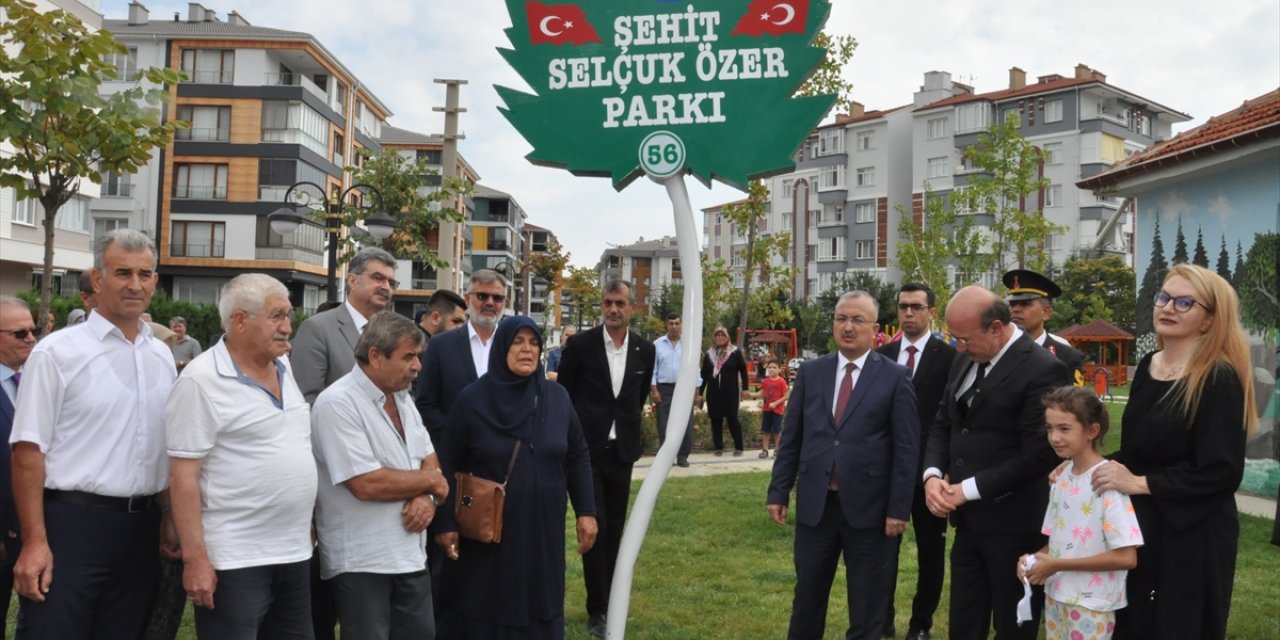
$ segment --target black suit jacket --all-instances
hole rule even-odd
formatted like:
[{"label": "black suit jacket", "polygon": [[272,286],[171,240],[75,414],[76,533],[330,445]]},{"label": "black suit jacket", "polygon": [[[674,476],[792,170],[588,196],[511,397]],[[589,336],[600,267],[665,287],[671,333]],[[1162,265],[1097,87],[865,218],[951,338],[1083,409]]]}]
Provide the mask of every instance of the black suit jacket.
[{"label": "black suit jacket", "polygon": [[[921,353],[917,353],[915,374],[910,378],[916,395],[920,428],[921,428],[920,441],[919,467],[916,474],[917,484],[924,470],[924,457],[928,442],[928,433],[938,413],[956,352],[952,346],[930,335]],[[877,351],[894,362],[898,361],[903,340],[887,343]]]},{"label": "black suit jacket", "polygon": [[962,415],[955,396],[973,362],[968,354],[956,354],[939,411],[931,428],[925,460],[926,467],[934,467],[949,475],[950,482],[955,485],[974,477],[981,499],[966,503],[952,513],[952,523],[979,532],[1016,534],[1039,532],[1048,501],[1048,485],[1045,478],[1059,461],[1046,439],[1042,398],[1051,389],[1071,384],[1070,375],[1061,361],[1022,334],[985,376],[974,395],[969,410]]},{"label": "black suit jacket", "polygon": [[607,442],[611,426],[616,423],[618,457],[625,463],[633,463],[642,453],[641,415],[649,393],[655,365],[654,345],[633,332],[629,333],[624,377],[620,392],[615,399],[604,345],[603,326],[581,332],[564,346],[557,372],[557,381],[568,391],[583,427],[593,464],[603,459],[604,447]]},{"label": "black suit jacket", "polygon": [[[18,532],[19,528],[12,488],[11,456],[7,450],[0,458],[0,535],[6,536],[8,531]],[[15,414],[15,407],[4,391],[0,388],[0,437],[7,446],[11,431]],[[3,542],[8,544],[7,536]]]},{"label": "black suit jacket", "polygon": [[477,371],[471,354],[468,329],[469,323],[433,337],[426,352],[425,364],[419,375],[416,403],[424,423],[436,449],[441,452],[444,445],[444,429],[452,404],[462,389],[478,379]]},{"label": "black suit jacket", "polygon": [[1073,378],[1072,383],[1076,386],[1085,386],[1084,363],[1084,354],[1073,347],[1066,341],[1049,333],[1043,346],[1047,349],[1066,365],[1070,374]]}]

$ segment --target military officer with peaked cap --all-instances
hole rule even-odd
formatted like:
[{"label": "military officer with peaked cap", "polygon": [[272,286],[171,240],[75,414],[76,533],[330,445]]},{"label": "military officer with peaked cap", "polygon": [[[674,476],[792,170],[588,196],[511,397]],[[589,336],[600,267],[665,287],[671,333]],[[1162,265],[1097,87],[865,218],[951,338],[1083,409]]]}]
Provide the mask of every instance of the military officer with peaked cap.
[{"label": "military officer with peaked cap", "polygon": [[1075,386],[1084,386],[1083,354],[1071,346],[1066,340],[1047,331],[1044,326],[1052,314],[1052,299],[1059,297],[1062,292],[1059,286],[1047,277],[1030,270],[1019,269],[1006,272],[1003,276],[1003,282],[1008,291],[1005,299],[1011,307],[1013,322],[1021,328],[1034,342],[1047,349],[1063,362],[1072,372]]}]

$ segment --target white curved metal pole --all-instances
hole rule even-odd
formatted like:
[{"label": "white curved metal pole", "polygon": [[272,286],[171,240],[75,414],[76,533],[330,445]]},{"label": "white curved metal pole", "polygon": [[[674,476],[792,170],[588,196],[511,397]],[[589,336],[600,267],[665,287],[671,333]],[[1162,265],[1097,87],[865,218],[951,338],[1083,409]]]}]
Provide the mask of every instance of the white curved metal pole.
[{"label": "white curved metal pole", "polygon": [[642,484],[626,524],[615,567],[608,609],[606,638],[618,640],[624,638],[635,564],[652,516],[657,497],[669,473],[689,424],[696,387],[703,319],[703,283],[699,245],[694,217],[685,183],[681,174],[660,181],[666,188],[673,206],[683,281],[682,343],[680,365],[666,432],[667,436]]}]

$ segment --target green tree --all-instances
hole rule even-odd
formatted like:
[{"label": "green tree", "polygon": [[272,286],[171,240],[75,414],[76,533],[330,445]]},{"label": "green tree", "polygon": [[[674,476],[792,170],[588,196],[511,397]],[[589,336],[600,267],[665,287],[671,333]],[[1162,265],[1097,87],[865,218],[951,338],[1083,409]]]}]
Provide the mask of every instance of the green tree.
[{"label": "green tree", "polygon": [[701,258],[703,277],[703,329],[705,337],[709,337],[715,326],[722,323],[733,333],[733,312],[738,302],[737,293],[732,285],[734,278],[728,263],[723,258],[711,259],[702,253]]},{"label": "green tree", "polygon": [[1051,255],[1045,250],[1047,237],[1066,228],[1050,222],[1039,209],[1025,210],[1029,195],[1050,186],[1049,180],[1039,174],[1043,158],[1043,152],[1019,133],[1019,117],[1011,112],[1004,121],[992,124],[985,133],[979,135],[978,144],[965,148],[963,155],[977,170],[965,187],[952,192],[953,205],[964,211],[991,215],[992,221],[983,231],[988,243],[988,261],[981,273],[997,275],[1013,268],[1026,268],[1046,273],[1051,266]]},{"label": "green tree", "polygon": [[[953,267],[964,285],[976,282],[980,274],[989,270],[989,257],[984,254],[985,236],[975,225],[971,216],[959,215],[946,198],[932,191],[930,184],[926,182],[920,224],[914,222],[910,213],[899,206],[899,241],[897,245],[898,268],[903,270],[903,282],[917,282],[927,285],[937,293],[939,315],[945,310],[946,301],[950,298],[952,281],[949,270]],[[952,260],[939,259],[939,256],[953,256]]]},{"label": "green tree", "polygon": [[1243,277],[1245,266],[1245,260],[1241,242],[1238,238],[1237,243],[1234,266],[1232,273],[1231,281],[1235,287],[1239,288]]},{"label": "green tree", "polygon": [[600,310],[599,306],[601,299],[599,276],[595,270],[589,267],[569,267],[567,276],[562,285],[562,292],[569,296],[573,307],[576,312],[576,321],[578,325],[594,326],[600,318]]},{"label": "green tree", "polygon": [[1192,260],[1192,263],[1207,269],[1209,265],[1207,253],[1203,240],[1203,236],[1202,227],[1198,227],[1197,233],[1197,237]]},{"label": "green tree", "polygon": [[[78,17],[61,10],[38,12],[33,3],[22,0],[0,0],[0,11],[5,17],[0,23],[0,140],[13,146],[13,154],[0,154],[0,186],[14,188],[19,199],[37,199],[43,207],[45,236],[43,274],[53,274],[56,220],[59,210],[79,192],[84,181],[101,182],[104,173],[133,174],[151,159],[153,150],[167,145],[174,129],[187,124],[178,122],[163,123],[159,106],[168,96],[165,85],[178,83],[183,76],[174,70],[154,67],[142,69],[133,87],[110,95],[99,94],[102,83],[120,79],[108,56],[127,54],[127,48],[106,31],[92,31]],[[49,310],[53,277],[43,277],[37,315],[42,318]]]},{"label": "green tree", "polygon": [[[440,188],[430,188],[431,177],[439,172],[431,168],[426,160],[404,156],[394,150],[378,153],[362,148],[359,153],[362,160],[358,165],[345,167],[355,184],[367,184],[376,188],[382,197],[382,207],[396,222],[395,232],[383,242],[383,247],[398,257],[411,259],[436,269],[449,266],[431,247],[434,243],[431,234],[444,222],[463,222],[465,215],[451,204],[458,196],[471,193],[473,185],[459,178],[444,179]],[[356,229],[368,213],[363,207],[373,203],[367,200],[358,206],[345,202],[340,215],[345,229]],[[357,249],[356,242],[368,239],[363,233],[347,235],[341,260],[346,261]],[[313,211],[313,217],[324,219],[325,211]]]},{"label": "green tree", "polygon": [[1253,243],[1247,253],[1242,276],[1237,286],[1240,302],[1242,323],[1247,327],[1270,337],[1274,337],[1280,315],[1280,295],[1277,270],[1277,261],[1280,257],[1280,233],[1270,232],[1255,234]]},{"label": "green tree", "polygon": [[745,229],[747,241],[745,247],[741,250],[744,258],[743,282],[740,307],[739,326],[744,327],[748,326],[748,314],[752,286],[755,275],[755,265],[765,262],[761,258],[767,260],[767,256],[757,256],[756,246],[759,222],[766,215],[770,192],[763,182],[757,180],[751,182],[748,187],[748,198],[742,201],[724,206],[721,211],[721,216],[737,229]]},{"label": "green tree", "polygon": [[837,95],[835,105],[848,105],[852,97],[853,84],[844,78],[843,73],[844,68],[852,58],[857,47],[857,40],[851,35],[831,35],[824,29],[815,37],[814,46],[826,49],[826,56],[817,69],[796,93],[797,97],[824,95]]},{"label": "green tree", "polygon": [[1118,256],[1107,256],[1100,258],[1074,258],[1067,261],[1056,279],[1064,294],[1054,302],[1054,312],[1049,322],[1049,328],[1052,332],[1074,324],[1086,324],[1096,319],[1102,319],[1130,332],[1134,332],[1135,308],[1135,272]]},{"label": "green tree", "polygon": [[1154,297],[1162,286],[1169,267],[1164,255],[1164,249],[1160,234],[1159,217],[1157,212],[1152,241],[1151,258],[1143,276],[1141,285],[1138,292],[1135,321],[1135,335],[1139,337],[1154,333],[1152,314],[1154,307]]},{"label": "green tree", "polygon": [[1174,253],[1171,262],[1172,265],[1187,263],[1189,258],[1187,244],[1182,225],[1181,218],[1179,215],[1177,226]]},{"label": "green tree", "polygon": [[818,344],[827,345],[831,340],[831,323],[839,297],[845,293],[857,290],[866,292],[876,298],[879,308],[877,321],[883,327],[896,322],[896,285],[889,283],[885,283],[869,272],[859,272],[841,274],[833,279],[831,287],[819,293],[815,300],[817,316],[817,325],[814,331],[814,338]]},{"label": "green tree", "polygon": [[1230,265],[1230,258],[1225,241],[1225,235],[1221,237],[1220,250],[1216,264],[1216,272],[1222,277],[1229,282],[1233,281]]}]

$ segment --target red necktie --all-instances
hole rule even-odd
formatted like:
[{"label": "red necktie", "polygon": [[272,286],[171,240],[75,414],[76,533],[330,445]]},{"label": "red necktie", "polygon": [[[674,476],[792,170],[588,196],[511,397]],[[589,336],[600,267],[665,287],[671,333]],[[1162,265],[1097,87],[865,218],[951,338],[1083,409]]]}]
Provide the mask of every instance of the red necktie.
[{"label": "red necktie", "polygon": [[914,372],[916,367],[916,359],[915,355],[918,350],[914,345],[909,345],[907,349],[908,355],[906,366],[909,370],[911,376],[914,376]]},{"label": "red necktie", "polygon": [[[837,427],[843,418],[851,397],[853,388],[852,375],[857,365],[851,362],[845,365],[845,372],[840,385],[837,397],[836,407],[834,415]],[[828,487],[829,491],[839,491],[839,483],[836,469],[834,463],[829,476]]]}]

